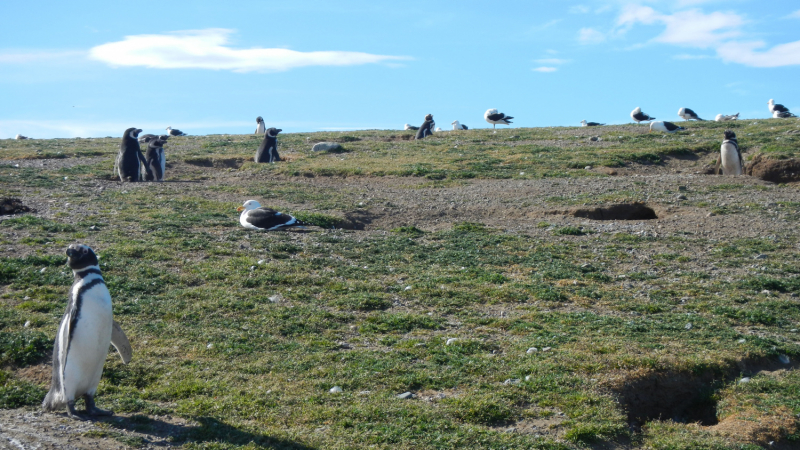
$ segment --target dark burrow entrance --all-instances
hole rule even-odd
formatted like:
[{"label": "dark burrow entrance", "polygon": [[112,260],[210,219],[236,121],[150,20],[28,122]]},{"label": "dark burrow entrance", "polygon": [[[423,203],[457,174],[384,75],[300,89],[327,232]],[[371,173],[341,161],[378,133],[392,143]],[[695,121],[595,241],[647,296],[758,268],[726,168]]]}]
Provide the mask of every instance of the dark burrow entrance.
[{"label": "dark burrow entrance", "polygon": [[653,220],[658,218],[654,210],[643,203],[639,202],[627,203],[587,209],[577,209],[571,213],[575,217],[585,218],[593,220]]},{"label": "dark burrow entrance", "polygon": [[704,426],[718,425],[716,392],[743,376],[751,376],[762,371],[774,371],[780,369],[790,369],[800,366],[796,361],[786,365],[775,358],[735,361],[728,364],[709,368],[704,373],[673,371],[657,371],[642,375],[638,374],[627,379],[611,389],[617,396],[621,405],[627,413],[628,423],[637,430],[645,423],[656,420],[662,421],[669,420],[680,423],[698,423]]},{"label": "dark burrow entrance", "polygon": [[27,212],[31,212],[31,208],[23,204],[21,200],[16,198],[2,198],[0,201],[0,215],[10,215]]}]

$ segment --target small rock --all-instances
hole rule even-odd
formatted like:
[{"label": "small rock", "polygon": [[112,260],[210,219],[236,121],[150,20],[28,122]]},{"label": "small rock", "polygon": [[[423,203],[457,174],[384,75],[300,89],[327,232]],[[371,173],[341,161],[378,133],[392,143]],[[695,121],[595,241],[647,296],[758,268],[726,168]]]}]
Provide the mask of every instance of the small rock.
[{"label": "small rock", "polygon": [[333,386],[329,391],[329,393],[340,393],[342,392],[342,388],[338,386]]},{"label": "small rock", "polygon": [[751,379],[750,377],[744,377],[739,380],[739,384],[743,384],[748,383],[752,380]]},{"label": "small rock", "polygon": [[260,265],[262,264],[266,261],[263,259],[260,260],[256,263]]},{"label": "small rock", "polygon": [[520,172],[519,176],[520,175],[521,176],[525,175],[525,172]]},{"label": "small rock", "polygon": [[446,341],[446,345],[449,346],[458,341],[458,338],[450,338]]},{"label": "small rock", "polygon": [[692,323],[687,323],[684,328],[687,330],[691,330],[693,327]]},{"label": "small rock", "polygon": [[519,379],[506,379],[503,384],[506,385],[511,385],[518,384],[522,381]]},{"label": "small rock", "polygon": [[268,297],[269,301],[273,303],[277,303],[281,301],[282,301],[283,297],[279,294],[278,294]]},{"label": "small rock", "polygon": [[678,189],[680,191],[688,191],[688,187],[686,186],[679,186]]},{"label": "small rock", "polygon": [[24,325],[24,328],[29,328],[31,326],[31,322],[30,321],[26,321]]},{"label": "small rock", "polygon": [[792,332],[796,332],[799,330],[795,329],[791,329],[788,331]]},{"label": "small rock", "polygon": [[551,347],[544,347],[542,350],[542,352],[549,352],[551,349]]},{"label": "small rock", "polygon": [[746,339],[742,338],[743,339],[740,339],[736,342],[742,344],[746,342]]},{"label": "small rock", "polygon": [[352,346],[348,343],[342,343],[338,346],[342,349],[352,349]]},{"label": "small rock", "polygon": [[509,428],[504,430],[505,433],[514,433],[516,432],[516,428],[514,427],[509,427]]},{"label": "small rock", "polygon": [[88,230],[95,231],[97,230],[97,227],[94,225],[88,228],[90,229]]},{"label": "small rock", "polygon": [[688,199],[685,195],[681,194],[680,194],[676,196],[676,199],[681,200],[688,200]]},{"label": "small rock", "polygon": [[40,271],[40,273],[45,273],[46,269],[46,267],[43,267]]},{"label": "small rock", "polygon": [[257,266],[250,266],[250,271],[254,271],[256,267]]},{"label": "small rock", "polygon": [[328,151],[337,150],[342,148],[340,144],[332,142],[321,142],[314,145],[311,150],[315,152],[322,151]]},{"label": "small rock", "polygon": [[534,347],[532,347],[528,349],[526,353],[528,354],[532,354],[538,352],[538,348]]},{"label": "small rock", "polygon": [[594,136],[590,138],[590,141],[595,142],[596,142],[600,139],[598,137]]},{"label": "small rock", "polygon": [[525,378],[525,381],[530,381],[532,380],[532,376],[531,375],[527,375]]},{"label": "small rock", "polygon": [[415,398],[415,394],[414,394],[410,392],[406,392],[395,396],[399,399],[411,399]]},{"label": "small rock", "polygon": [[412,289],[412,286],[408,285],[410,286],[407,286],[403,289],[406,291],[408,291]]},{"label": "small rock", "polygon": [[764,254],[760,254],[756,256],[755,255],[754,259],[759,260],[763,260],[768,258],[768,256]]},{"label": "small rock", "polygon": [[779,357],[779,360],[784,364],[788,364],[790,363],[790,359],[787,355],[783,354],[782,353]]},{"label": "small rock", "polygon": [[211,349],[215,346],[211,343],[210,343],[207,345],[207,349]]},{"label": "small rock", "polygon": [[592,170],[593,167],[591,166],[587,166],[583,169],[588,170]]},{"label": "small rock", "polygon": [[712,217],[716,216],[716,214],[712,212],[710,212],[705,216],[708,217]]},{"label": "small rock", "polygon": [[762,289],[761,294],[768,296],[772,293],[768,290],[763,290]]}]

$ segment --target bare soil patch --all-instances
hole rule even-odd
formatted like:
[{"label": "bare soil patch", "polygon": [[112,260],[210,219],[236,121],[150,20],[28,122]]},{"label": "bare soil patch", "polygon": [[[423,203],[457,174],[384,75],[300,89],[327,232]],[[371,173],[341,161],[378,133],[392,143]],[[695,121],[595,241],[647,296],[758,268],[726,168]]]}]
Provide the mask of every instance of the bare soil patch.
[{"label": "bare soil patch", "polygon": [[800,181],[800,160],[796,159],[778,160],[767,159],[763,154],[757,154],[750,163],[745,166],[745,174],[767,181],[777,183],[787,183]]}]

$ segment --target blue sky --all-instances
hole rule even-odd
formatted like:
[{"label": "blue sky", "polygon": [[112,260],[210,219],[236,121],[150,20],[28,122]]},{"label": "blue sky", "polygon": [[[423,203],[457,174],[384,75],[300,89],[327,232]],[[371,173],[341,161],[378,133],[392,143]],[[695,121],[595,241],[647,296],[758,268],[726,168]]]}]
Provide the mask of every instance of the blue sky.
[{"label": "blue sky", "polygon": [[420,124],[429,112],[444,129],[455,119],[472,127],[487,127],[482,112],[491,107],[516,117],[514,126],[577,126],[582,119],[626,124],[634,106],[663,120],[678,121],[677,109],[688,106],[706,118],[739,112],[746,118],[767,118],[770,97],[800,113],[800,4],[796,1],[714,0],[628,1],[624,0],[461,2],[301,1],[219,1],[45,2],[6,1],[0,7],[4,22],[0,30],[0,138],[10,138],[19,133],[36,138],[118,136],[131,125],[155,133],[169,125],[192,134],[253,133],[256,115],[285,132],[401,128],[405,123]]}]

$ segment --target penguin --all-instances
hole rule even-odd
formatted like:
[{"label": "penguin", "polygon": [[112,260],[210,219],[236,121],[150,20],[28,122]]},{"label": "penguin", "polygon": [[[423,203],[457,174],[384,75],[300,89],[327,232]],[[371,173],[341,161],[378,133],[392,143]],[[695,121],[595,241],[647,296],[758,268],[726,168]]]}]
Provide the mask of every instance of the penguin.
[{"label": "penguin", "polygon": [[148,143],[148,148],[145,155],[146,162],[146,166],[149,170],[145,176],[146,181],[155,181],[164,182],[165,165],[165,156],[163,146],[167,141],[156,138],[152,140]]},{"label": "penguin", "polygon": [[415,138],[416,140],[422,139],[433,134],[434,126],[435,128],[435,123],[431,114],[427,114],[423,123],[417,131]]},{"label": "penguin", "polygon": [[735,133],[731,129],[724,131],[724,139],[721,146],[720,153],[715,166],[715,174],[720,174],[720,166],[724,175],[743,175],[743,160]]},{"label": "penguin", "polygon": [[419,127],[411,125],[407,123],[406,123],[404,127],[404,130],[409,131],[414,131],[419,130]]},{"label": "penguin", "polygon": [[733,115],[727,115],[719,114],[715,117],[715,121],[717,122],[730,121],[734,121],[738,119],[739,115],[739,113],[737,113]]},{"label": "penguin", "polygon": [[66,311],[60,323],[54,345],[51,387],[42,404],[43,410],[53,411],[66,406],[68,417],[75,419],[80,419],[75,408],[75,399],[82,396],[85,400],[86,414],[92,416],[108,416],[114,413],[96,407],[94,399],[101,376],[109,345],[112,344],[118,351],[126,365],[130,360],[132,353],[129,341],[117,323],[113,321],[111,297],[100,271],[97,256],[90,247],[80,244],[72,244],[67,248],[68,264],[74,275],[74,282],[71,288]]},{"label": "penguin", "polygon": [[170,136],[186,136],[186,134],[180,130],[176,129],[172,129],[170,125],[169,127],[166,128],[167,134]]},{"label": "penguin", "polygon": [[128,128],[124,133],[121,143],[119,153],[115,162],[115,172],[119,175],[120,181],[136,182],[140,181],[140,163],[145,165],[146,171],[150,171],[146,166],[146,161],[142,153],[137,139],[138,135],[142,130],[135,128]]},{"label": "penguin", "polygon": [[261,135],[265,134],[266,130],[264,122],[262,117],[258,116],[256,119],[257,126],[256,130],[254,134],[258,134]]},{"label": "penguin", "polygon": [[638,123],[645,122],[649,122],[655,120],[656,118],[642,112],[640,107],[636,107],[631,113],[630,115],[633,120]]},{"label": "penguin", "polygon": [[277,129],[273,127],[266,130],[265,137],[257,151],[254,159],[256,163],[272,163],[282,161],[277,150],[277,134],[283,130],[281,129]]},{"label": "penguin", "polygon": [[301,221],[290,215],[276,211],[270,208],[262,207],[258,201],[254,200],[248,200],[241,206],[237,208],[237,211],[242,213],[240,217],[240,224],[244,227],[250,229],[268,231],[274,231],[287,229],[293,227],[302,227],[309,224]]}]

